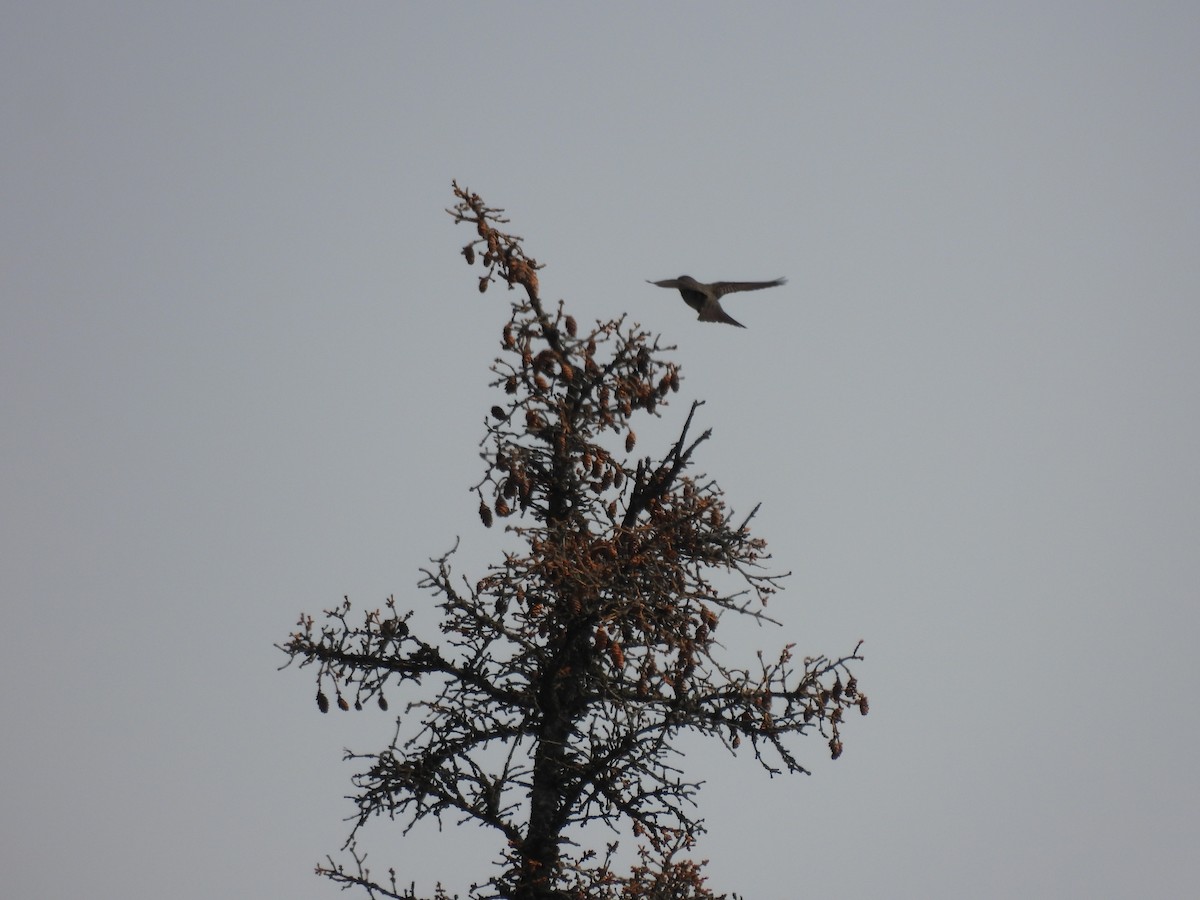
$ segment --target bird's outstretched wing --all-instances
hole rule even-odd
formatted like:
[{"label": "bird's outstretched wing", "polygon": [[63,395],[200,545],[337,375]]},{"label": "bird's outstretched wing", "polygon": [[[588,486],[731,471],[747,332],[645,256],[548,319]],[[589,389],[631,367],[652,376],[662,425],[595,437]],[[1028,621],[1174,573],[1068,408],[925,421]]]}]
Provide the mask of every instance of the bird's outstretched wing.
[{"label": "bird's outstretched wing", "polygon": [[746,291],[758,290],[782,285],[786,283],[786,278],[782,277],[771,281],[747,282],[715,282],[709,286],[718,298],[728,293]]}]

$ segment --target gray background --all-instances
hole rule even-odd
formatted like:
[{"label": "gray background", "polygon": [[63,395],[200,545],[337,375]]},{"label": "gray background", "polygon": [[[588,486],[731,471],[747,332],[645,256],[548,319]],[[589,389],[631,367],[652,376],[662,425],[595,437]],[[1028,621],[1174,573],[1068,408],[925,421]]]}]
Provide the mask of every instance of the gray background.
[{"label": "gray background", "polygon": [[[866,638],[860,673],[873,713],[848,725],[844,758],[832,763],[818,738],[800,745],[814,776],[771,781],[748,760],[696,748],[712,886],[757,897],[1183,897],[1197,884],[1197,666],[1200,151],[1200,5],[1044,3],[987,4],[11,4],[1,27],[0,486],[3,606],[0,889],[8,898],[339,897],[311,868],[343,838],[350,773],[341,749],[377,750],[392,733],[388,714],[317,714],[309,672],[275,672],[296,614],[350,599],[369,609],[391,594],[429,619],[429,598],[414,590],[419,566],[463,536],[460,567],[477,577],[504,539],[479,527],[470,493],[505,295],[479,295],[457,251],[470,235],[444,216],[452,176],[504,208],[544,269],[541,287],[584,321],[628,313],[678,347],[684,391],[638,450],[660,450],[694,396],[716,433],[699,458],[739,510],[765,500],[758,528],[793,579],[771,607],[785,628],[727,634],[732,653],[796,640],[799,652],[842,652]],[[491,835],[400,833],[386,824],[370,839],[375,868],[458,889],[490,871]],[[687,272],[703,279],[790,278],[787,287],[728,300],[746,331],[699,323],[676,295],[643,283]]]}]

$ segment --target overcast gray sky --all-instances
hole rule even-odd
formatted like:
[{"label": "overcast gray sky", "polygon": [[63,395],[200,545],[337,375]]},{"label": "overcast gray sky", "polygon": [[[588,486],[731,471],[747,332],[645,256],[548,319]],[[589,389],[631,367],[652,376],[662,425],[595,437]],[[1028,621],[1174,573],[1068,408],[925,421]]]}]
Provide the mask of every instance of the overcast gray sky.
[{"label": "overcast gray sky", "polygon": [[[516,4],[37,3],[10,4],[0,31],[0,487],[3,725],[0,737],[0,893],[21,900],[341,896],[310,871],[344,836],[350,773],[341,749],[379,750],[393,732],[388,714],[319,715],[309,671],[276,673],[277,650],[301,610],[317,612],[348,594],[360,609],[389,596],[429,614],[430,598],[415,591],[419,565],[463,536],[460,567],[478,574],[497,551],[470,496],[505,296],[479,293],[457,250],[469,237],[444,214],[453,177],[507,210],[543,270],[542,291],[585,320],[628,314],[678,347],[684,390],[639,451],[657,450],[695,397],[715,435],[698,460],[740,510],[764,500],[758,530],[793,577],[771,607],[785,627],[745,633],[745,645],[839,654],[866,639],[859,675],[873,712],[847,726],[845,756],[832,763],[818,738],[800,745],[813,777],[769,781],[750,760],[697,749],[712,887],[757,898],[1173,897],[1197,885],[1200,583],[1200,6],[1194,3]],[[492,836],[401,835],[385,823],[371,837],[374,867],[458,889],[491,872]],[[705,280],[789,277],[787,287],[728,299],[744,330],[699,323],[677,296],[644,283],[686,272]]]}]

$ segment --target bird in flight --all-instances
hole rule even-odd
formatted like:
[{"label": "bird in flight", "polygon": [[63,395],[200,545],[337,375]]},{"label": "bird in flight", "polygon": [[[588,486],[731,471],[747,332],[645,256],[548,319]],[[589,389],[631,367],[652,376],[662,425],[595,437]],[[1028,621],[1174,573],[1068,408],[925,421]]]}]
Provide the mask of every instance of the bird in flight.
[{"label": "bird in flight", "polygon": [[724,282],[702,283],[687,275],[683,275],[675,279],[647,282],[660,287],[678,289],[686,303],[698,313],[698,320],[706,322],[721,322],[738,327],[746,327],[726,313],[718,300],[727,293],[755,290],[778,286],[786,283],[786,278],[780,278],[770,281],[744,282]]}]

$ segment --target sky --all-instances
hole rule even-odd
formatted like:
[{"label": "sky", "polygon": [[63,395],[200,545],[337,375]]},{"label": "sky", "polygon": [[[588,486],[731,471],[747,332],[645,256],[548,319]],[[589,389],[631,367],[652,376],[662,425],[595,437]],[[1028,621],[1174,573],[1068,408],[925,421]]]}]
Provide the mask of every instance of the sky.
[{"label": "sky", "polygon": [[[482,530],[472,494],[506,296],[479,292],[458,251],[470,236],[445,214],[453,178],[506,211],[541,270],[542,294],[587,321],[626,314],[676,347],[683,388],[637,449],[660,454],[694,398],[713,434],[696,459],[739,511],[763,501],[757,529],[791,579],[770,607],[783,626],[729,635],[731,654],[796,642],[798,653],[839,655],[865,640],[856,672],[872,712],[848,723],[836,763],[818,737],[796,747],[812,776],[770,780],[748,756],[690,746],[686,762],[708,782],[700,797],[710,887],[755,898],[1182,897],[1200,880],[1198,589],[1200,582],[1200,7],[1193,3],[333,4],[40,3],[11,4],[0,30],[0,601],[3,605],[0,862],[7,897],[285,897],[312,900],[343,895],[311,870],[345,838],[353,769],[341,756],[385,747],[395,713],[318,714],[311,670],[284,669],[278,649],[302,611],[316,614],[348,595],[359,611],[394,597],[431,624],[433,599],[415,589],[420,567],[461,539],[458,568],[476,576],[497,558],[504,536]],[[492,836],[382,824],[368,833],[371,863],[427,890],[438,878],[455,891],[491,873]],[[790,279],[785,287],[726,299],[745,330],[698,322],[677,295],[644,283],[687,273],[703,280]]]}]

